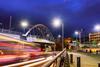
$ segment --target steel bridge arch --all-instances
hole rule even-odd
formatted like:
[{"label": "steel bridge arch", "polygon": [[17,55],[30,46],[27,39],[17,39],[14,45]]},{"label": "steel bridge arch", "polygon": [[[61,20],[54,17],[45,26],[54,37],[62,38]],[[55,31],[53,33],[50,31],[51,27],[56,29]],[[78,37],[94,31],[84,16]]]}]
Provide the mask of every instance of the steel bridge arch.
[{"label": "steel bridge arch", "polygon": [[54,41],[54,39],[53,35],[48,28],[48,27],[42,24],[37,24],[33,26],[24,34],[24,36],[28,36],[28,35],[32,30],[37,29],[40,33],[42,36],[42,38],[47,39],[51,41]]}]

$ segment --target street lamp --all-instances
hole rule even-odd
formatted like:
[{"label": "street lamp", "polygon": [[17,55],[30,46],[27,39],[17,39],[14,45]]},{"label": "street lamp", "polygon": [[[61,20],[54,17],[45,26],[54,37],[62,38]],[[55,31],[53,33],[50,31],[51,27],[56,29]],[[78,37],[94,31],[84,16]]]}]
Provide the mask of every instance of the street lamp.
[{"label": "street lamp", "polygon": [[79,32],[77,31],[75,31],[75,35],[79,35]]},{"label": "street lamp", "polygon": [[[27,26],[29,25],[27,20],[22,20],[20,24],[24,29],[24,34],[25,32],[25,28],[29,27]],[[24,40],[25,39],[27,38],[23,35],[25,34],[21,35],[24,36]],[[23,44],[23,51],[24,49],[24,42]]]},{"label": "street lamp", "polygon": [[62,26],[62,51],[64,47],[64,42],[63,44],[64,40],[64,24],[63,24],[61,19],[59,18],[54,18],[52,22],[53,22],[53,26],[57,28],[58,27]]},{"label": "street lamp", "polygon": [[94,30],[98,32],[100,31],[100,24],[98,24],[94,26]]},{"label": "street lamp", "polygon": [[81,36],[82,30],[80,31],[76,31],[74,32],[76,36],[76,41],[77,39],[77,35],[79,38],[80,44],[81,42]]},{"label": "street lamp", "polygon": [[60,18],[55,18],[52,20],[54,27],[60,27],[62,23],[60,22],[62,22]]},{"label": "street lamp", "polygon": [[76,30],[74,33],[76,36],[76,40],[78,40],[77,37],[79,34],[78,30],[77,32]]},{"label": "street lamp", "polygon": [[29,25],[27,20],[22,20],[20,24],[24,29],[24,34],[25,32],[25,28],[29,26],[27,25]]},{"label": "street lamp", "polygon": [[100,39],[99,35],[100,29],[100,24],[98,24],[94,26],[94,29],[97,33],[98,31],[97,37],[97,41],[99,41],[100,40],[99,37]]},{"label": "street lamp", "polygon": [[58,35],[58,38],[61,38],[61,35]]}]

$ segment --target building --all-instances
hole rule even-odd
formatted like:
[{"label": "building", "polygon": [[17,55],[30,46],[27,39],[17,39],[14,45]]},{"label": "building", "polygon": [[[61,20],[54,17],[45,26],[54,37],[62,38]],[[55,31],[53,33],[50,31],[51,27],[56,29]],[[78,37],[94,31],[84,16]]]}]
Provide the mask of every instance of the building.
[{"label": "building", "polygon": [[89,33],[89,41],[92,42],[93,41],[100,42],[100,32],[92,32],[94,33]]},{"label": "building", "polygon": [[81,43],[88,44],[89,42],[89,36],[85,36],[81,38]]}]

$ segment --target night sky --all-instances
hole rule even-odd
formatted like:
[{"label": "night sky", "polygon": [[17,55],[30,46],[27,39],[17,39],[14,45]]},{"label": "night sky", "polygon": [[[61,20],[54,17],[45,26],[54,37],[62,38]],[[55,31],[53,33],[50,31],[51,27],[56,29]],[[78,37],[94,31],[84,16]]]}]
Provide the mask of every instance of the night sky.
[{"label": "night sky", "polygon": [[73,36],[74,31],[77,30],[83,29],[83,34],[88,34],[89,32],[93,32],[93,28],[95,24],[100,24],[100,0],[0,0],[0,23],[3,23],[3,26],[0,26],[2,29],[2,27],[8,29],[6,28],[10,28],[8,27],[9,21],[9,16],[10,16],[14,17],[12,19],[12,28],[14,28],[14,30],[19,31],[19,29],[23,30],[22,29],[19,25],[20,21],[23,19],[27,19],[32,26],[32,24],[34,25],[40,23],[41,23],[49,27],[53,34],[56,35],[61,34],[61,28],[57,28],[59,29],[53,27],[51,23],[52,19],[55,17],[60,17],[62,19],[65,26],[65,37],[72,36]]}]

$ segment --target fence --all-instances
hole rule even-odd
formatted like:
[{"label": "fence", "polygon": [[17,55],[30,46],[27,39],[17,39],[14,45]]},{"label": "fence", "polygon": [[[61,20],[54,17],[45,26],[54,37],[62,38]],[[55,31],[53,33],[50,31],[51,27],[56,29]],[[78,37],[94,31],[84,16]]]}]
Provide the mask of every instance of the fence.
[{"label": "fence", "polygon": [[43,67],[70,67],[68,54],[66,50],[66,48],[58,54],[51,60],[42,66]]},{"label": "fence", "polygon": [[15,34],[17,34],[21,35],[22,33],[21,32],[17,32],[5,29],[0,29],[0,32],[3,33]]}]

